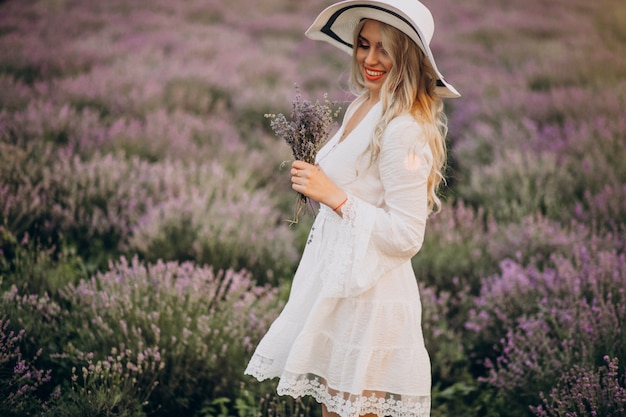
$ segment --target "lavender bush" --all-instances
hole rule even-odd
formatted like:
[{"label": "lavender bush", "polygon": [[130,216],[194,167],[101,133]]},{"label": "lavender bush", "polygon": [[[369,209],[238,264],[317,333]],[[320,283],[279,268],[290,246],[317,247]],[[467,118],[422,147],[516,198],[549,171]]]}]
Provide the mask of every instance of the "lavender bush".
[{"label": "lavender bush", "polygon": [[626,414],[626,382],[623,375],[620,376],[618,360],[604,356],[605,365],[601,366],[596,370],[589,370],[582,366],[575,365],[559,379],[559,387],[551,390],[549,399],[544,395],[542,395],[543,404],[537,407],[532,407],[535,414],[540,417],[581,416],[589,415],[596,416],[614,416]]},{"label": "lavender bush", "polygon": [[[158,180],[154,175],[153,168],[147,163],[137,159],[129,161],[117,160],[111,155],[97,157],[89,161],[48,149],[33,158],[24,152],[15,152],[20,157],[6,167],[6,175],[11,177],[20,172],[24,173],[17,182],[7,178],[4,189],[7,198],[3,200],[3,223],[18,237],[28,234],[42,243],[60,244],[63,240],[69,246],[74,246],[83,254],[101,263],[99,258],[115,252],[119,244],[127,238],[130,232],[129,224],[135,223],[150,201],[150,192],[158,192]],[[11,173],[9,169],[18,166],[22,162],[21,166]],[[132,176],[136,181],[130,182],[125,180]],[[40,162],[48,163],[41,167]],[[33,153],[41,152],[33,149]]]},{"label": "lavender bush", "polygon": [[463,341],[463,334],[459,331],[467,314],[467,304],[464,299],[471,297],[469,287],[461,284],[456,278],[454,284],[456,288],[454,292],[439,290],[433,286],[420,288],[423,311],[423,321],[422,326],[427,347],[431,360],[433,381],[435,381],[432,392],[433,406],[433,416],[443,416],[461,412],[465,409],[469,399],[476,395],[479,388],[469,371],[471,362],[467,356]]},{"label": "lavender bush", "polygon": [[134,417],[146,416],[144,409],[151,405],[149,398],[158,384],[157,377],[164,368],[158,348],[149,348],[141,350],[142,346],[138,346],[139,351],[134,351],[123,344],[119,348],[113,347],[109,355],[100,360],[95,361],[93,353],[85,353],[77,351],[71,353],[78,366],[72,367],[71,382],[67,397],[62,405],[55,410],[56,415],[69,417],[79,415],[123,416]]},{"label": "lavender bush", "polygon": [[48,296],[55,294],[69,283],[76,283],[81,278],[88,274],[86,266],[81,258],[73,250],[67,249],[57,253],[54,249],[43,248],[29,240],[28,235],[18,242],[15,236],[0,227],[0,246],[3,252],[3,256],[0,260],[0,276],[5,277],[4,286],[0,281],[0,294],[14,286],[18,290],[37,295]]},{"label": "lavender bush", "polygon": [[[0,306],[10,321],[25,331],[24,343],[21,349],[26,355],[41,357],[41,361],[48,366],[52,363],[49,359],[49,355],[59,353],[60,348],[59,344],[68,340],[73,329],[63,324],[68,317],[68,312],[54,299],[45,293],[40,295],[31,292],[25,289],[21,289],[15,283],[2,293],[0,300]],[[45,352],[40,351],[42,347],[46,347]]]},{"label": "lavender bush", "polygon": [[476,340],[482,341],[484,348],[494,344],[495,355],[484,359],[488,374],[486,380],[512,400],[524,405],[539,405],[541,392],[548,394],[562,374],[576,364],[590,364],[596,367],[601,365],[605,355],[617,358],[625,356],[625,341],[621,327],[626,315],[623,286],[626,278],[625,257],[621,254],[579,244],[571,257],[554,256],[549,267],[539,270],[533,267],[524,267],[510,260],[502,264],[502,273],[485,282],[481,295],[475,300],[476,306],[467,325],[469,330],[476,332]]},{"label": "lavender bush", "polygon": [[182,179],[176,193],[158,204],[154,204],[132,229],[127,250],[140,254],[148,260],[166,259],[191,260],[223,269],[234,268],[245,268],[254,273],[256,279],[274,282],[292,272],[297,257],[293,234],[289,231],[280,211],[274,209],[275,205],[265,191],[246,191],[246,184],[253,180],[247,172],[230,173],[217,163],[200,165],[194,175],[202,181],[197,186],[187,179]]},{"label": "lavender bush", "polygon": [[[615,190],[611,196],[620,201],[622,184],[626,183],[626,172],[617,161],[626,157],[623,141],[626,130],[623,115],[616,115],[613,121],[603,117],[596,120],[581,122],[569,122],[563,127],[552,125],[541,128],[535,126],[525,132],[523,148],[506,149],[492,156],[489,164],[471,167],[470,181],[459,189],[467,200],[484,207],[491,207],[490,213],[498,219],[517,220],[525,216],[541,213],[551,219],[567,222],[576,217],[588,220],[592,217],[583,213],[593,211],[598,225],[613,231],[619,231],[624,217],[623,207],[600,196],[595,200],[590,196],[599,195],[607,190]],[[600,212],[607,204],[611,207],[609,212]],[[581,199],[582,194],[587,198]]]},{"label": "lavender bush", "polygon": [[[54,243],[76,248],[79,254],[100,265],[110,256],[123,251],[133,251],[145,254],[147,259],[191,259],[223,268],[246,267],[265,276],[280,276],[290,271],[295,261],[294,245],[279,212],[271,213],[277,203],[269,198],[267,191],[255,191],[255,182],[261,180],[252,177],[253,173],[245,170],[232,175],[220,164],[187,164],[171,161],[156,165],[137,158],[119,160],[112,155],[95,156],[89,161],[51,150],[34,150],[30,153],[11,148],[0,159],[6,157],[7,163],[0,171],[4,174],[6,187],[0,189],[0,195],[5,197],[0,204],[5,225],[16,236],[32,235],[42,243]],[[258,246],[257,241],[274,241],[273,246]],[[173,225],[177,230],[166,229]]]},{"label": "lavender bush", "polygon": [[457,284],[469,283],[475,292],[480,288],[480,281],[482,277],[496,271],[497,262],[487,250],[487,245],[495,236],[496,225],[492,220],[487,219],[483,210],[476,210],[461,203],[455,206],[448,206],[440,213],[431,217],[423,246],[419,253],[413,260],[413,266],[419,281],[432,285],[440,291],[448,291],[454,294],[460,289]]},{"label": "lavender bush", "polygon": [[144,374],[152,372],[151,378],[158,382],[150,399],[151,408],[163,414],[197,412],[205,400],[235,393],[239,390],[247,357],[278,312],[281,306],[275,289],[255,286],[249,274],[230,270],[217,272],[208,267],[197,267],[190,263],[160,263],[145,266],[136,259],[129,262],[123,259],[108,271],[61,291],[62,300],[73,305],[70,318],[77,326],[77,334],[71,345],[83,352],[94,352],[95,358],[107,357],[111,348],[121,346],[134,347],[135,352],[148,348],[158,350],[163,369],[144,369]]},{"label": "lavender bush", "polygon": [[[92,415],[105,412],[109,415],[140,415],[151,410],[162,415],[199,413],[214,397],[237,396],[243,381],[243,368],[254,347],[282,306],[277,289],[255,286],[247,272],[215,271],[208,267],[200,268],[192,264],[162,263],[143,265],[136,259],[129,263],[123,259],[107,272],[61,289],[53,300],[46,295],[36,296],[13,286],[0,298],[0,307],[31,335],[25,342],[27,348],[41,344],[47,349],[32,354],[54,369],[54,373],[45,374],[64,388],[53,415]],[[269,386],[265,384],[254,391],[255,395],[267,395]]]},{"label": "lavender bush", "polygon": [[[93,414],[97,410],[125,413],[166,415],[165,410],[193,410],[196,415],[316,415],[318,408],[277,398],[268,384],[253,384],[241,379],[240,368],[279,304],[276,292],[243,283],[248,279],[275,284],[283,300],[310,218],[289,230],[283,221],[293,214],[293,194],[281,162],[290,158],[288,147],[274,135],[263,114],[288,112],[295,82],[310,96],[346,101],[346,55],[328,45],[312,42],[301,35],[313,17],[332,0],[304,2],[231,0],[64,2],[8,0],[0,3],[0,306],[15,331],[26,330],[19,344],[23,358],[37,358],[36,368],[53,369],[47,387],[62,386],[57,415]],[[425,336],[433,359],[433,415],[511,416],[619,413],[626,354],[624,350],[621,283],[626,240],[625,190],[626,78],[624,6],[620,0],[481,1],[424,0],[435,16],[437,31],[432,44],[439,65],[464,95],[460,100],[445,101],[450,122],[450,168],[445,210],[430,219],[423,248],[413,262],[423,294]],[[128,386],[104,366],[113,348],[132,351],[120,363],[137,365],[139,352],[157,348],[163,365]],[[191,294],[193,284],[209,292],[222,281],[242,283],[210,307]],[[38,390],[29,397],[36,409],[49,398]],[[166,408],[155,410],[157,396],[168,398]],[[250,331],[254,318],[243,314],[246,307],[261,321]],[[183,329],[195,324],[197,330],[186,338]],[[575,399],[582,393],[590,399],[585,404]],[[116,262],[122,256],[143,261]]]},{"label": "lavender bush", "polygon": [[412,262],[419,281],[432,285],[440,291],[462,292],[463,285],[469,285],[472,294],[477,295],[483,285],[484,278],[492,275],[499,271],[499,263],[505,259],[512,259],[524,264],[542,265],[555,254],[570,255],[573,246],[582,241],[592,241],[606,248],[621,250],[623,243],[618,236],[598,235],[590,226],[577,222],[565,224],[547,218],[541,215],[524,216],[517,222],[508,223],[500,222],[480,208],[476,210],[460,201],[454,205],[447,205],[445,210],[430,218],[424,246]]},{"label": "lavender bush", "polygon": [[9,328],[11,322],[5,317],[0,317],[0,378],[2,382],[0,386],[0,414],[8,417],[30,415],[46,415],[49,411],[60,391],[54,391],[50,397],[44,401],[46,388],[50,387],[51,370],[38,369],[36,363],[42,352],[38,350],[33,357],[24,356],[20,347],[25,336],[25,330],[14,331]]}]

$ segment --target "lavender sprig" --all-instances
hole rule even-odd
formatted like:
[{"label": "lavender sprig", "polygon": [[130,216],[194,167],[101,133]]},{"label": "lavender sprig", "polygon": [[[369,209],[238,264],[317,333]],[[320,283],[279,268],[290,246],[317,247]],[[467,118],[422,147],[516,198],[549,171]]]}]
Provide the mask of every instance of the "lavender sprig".
[{"label": "lavender sprig", "polygon": [[[317,152],[328,139],[341,108],[328,100],[328,95],[324,94],[323,102],[318,101],[312,102],[301,97],[299,88],[296,84],[296,95],[292,102],[292,112],[289,120],[282,114],[266,114],[265,117],[271,119],[270,125],[276,136],[285,140],[291,148],[293,156],[296,160],[301,160],[311,164],[315,163]],[[293,219],[288,221],[293,224],[298,223],[299,214],[309,201],[305,195],[299,192]]]}]

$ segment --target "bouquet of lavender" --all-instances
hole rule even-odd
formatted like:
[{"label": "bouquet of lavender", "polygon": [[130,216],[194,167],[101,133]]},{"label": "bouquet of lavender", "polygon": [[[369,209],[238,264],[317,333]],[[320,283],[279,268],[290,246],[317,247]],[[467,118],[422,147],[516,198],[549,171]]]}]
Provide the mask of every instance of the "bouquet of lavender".
[{"label": "bouquet of lavender", "polygon": [[[318,151],[328,139],[341,108],[330,102],[326,93],[321,104],[318,100],[314,103],[308,100],[303,100],[300,94],[299,88],[296,84],[296,95],[292,103],[292,112],[289,120],[282,114],[268,114],[264,116],[271,119],[270,125],[276,136],[285,140],[291,148],[294,158],[313,164]],[[299,192],[293,219],[289,223],[298,223],[299,214],[308,202],[308,198]]]}]

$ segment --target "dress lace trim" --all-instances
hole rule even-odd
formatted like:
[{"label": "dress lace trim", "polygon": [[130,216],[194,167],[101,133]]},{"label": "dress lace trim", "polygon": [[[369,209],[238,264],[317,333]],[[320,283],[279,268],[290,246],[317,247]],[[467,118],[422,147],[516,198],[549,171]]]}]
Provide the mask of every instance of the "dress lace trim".
[{"label": "dress lace trim", "polygon": [[326,405],[328,411],[336,413],[343,417],[356,417],[366,414],[374,414],[380,417],[430,417],[430,396],[405,396],[375,391],[367,391],[360,394],[354,394],[339,392],[328,387],[323,378],[311,374],[303,375],[295,375],[283,374],[277,389],[279,395],[289,395],[295,398],[310,395],[317,401]]},{"label": "dress lace trim", "polygon": [[328,242],[328,246],[332,249],[327,252],[327,257],[322,264],[325,268],[321,275],[324,283],[323,292],[329,296],[336,296],[342,293],[345,286],[346,277],[349,272],[348,270],[353,256],[353,244],[357,231],[354,226],[355,216],[355,200],[349,197],[347,201],[342,208],[342,217],[333,212],[325,213],[331,220],[341,225],[341,233],[336,233],[332,242]]},{"label": "dress lace trim", "polygon": [[353,196],[348,195],[348,199],[342,208],[342,216],[337,215],[329,208],[322,205],[320,211],[327,221],[336,223],[339,227],[337,231],[328,237],[327,244],[326,258],[321,261],[322,269],[320,275],[323,282],[323,293],[330,297],[345,297],[351,295],[353,283],[349,279],[355,275],[353,269],[361,265],[362,258],[365,254],[365,249],[369,240],[374,218],[368,211],[376,209]]},{"label": "dress lace trim", "polygon": [[342,215],[344,222],[349,224],[354,227],[356,221],[357,211],[357,200],[353,197],[348,199],[342,208]]},{"label": "dress lace trim", "polygon": [[273,359],[266,358],[260,355],[255,353],[248,364],[247,368],[245,369],[244,374],[254,376],[257,380],[261,381],[275,377],[279,374],[276,369],[275,362]]}]

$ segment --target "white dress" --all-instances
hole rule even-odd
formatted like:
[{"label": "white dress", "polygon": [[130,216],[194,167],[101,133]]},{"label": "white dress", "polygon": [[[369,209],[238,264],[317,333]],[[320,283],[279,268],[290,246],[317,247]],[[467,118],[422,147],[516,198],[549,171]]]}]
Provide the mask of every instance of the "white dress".
[{"label": "white dress", "polygon": [[349,195],[341,217],[322,204],[311,229],[306,246],[294,278],[289,300],[258,346],[245,372],[260,380],[279,377],[278,394],[297,397],[309,395],[343,417],[354,417],[369,413],[385,416],[429,417],[431,380],[430,360],[424,344],[421,325],[421,301],[411,259],[421,247],[427,218],[427,179],[432,165],[432,155],[418,123],[409,115],[401,115],[389,124],[384,134],[378,159],[371,165],[368,147],[381,112],[381,103],[376,104],[344,141],[339,142],[345,123],[363,100],[362,96],[350,105],[339,132],[318,152],[318,163],[332,180]]}]

